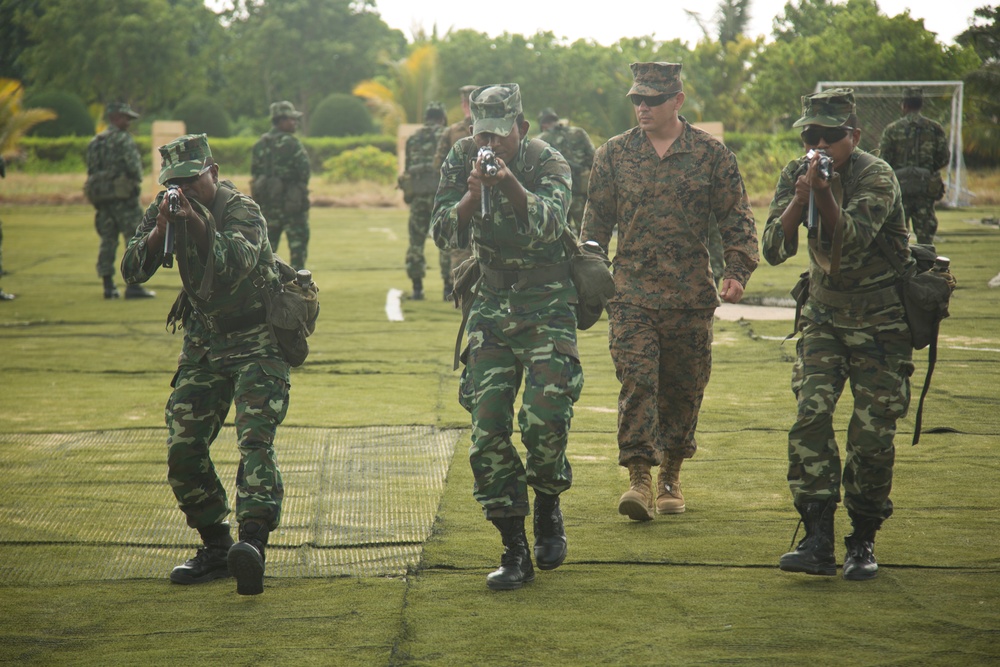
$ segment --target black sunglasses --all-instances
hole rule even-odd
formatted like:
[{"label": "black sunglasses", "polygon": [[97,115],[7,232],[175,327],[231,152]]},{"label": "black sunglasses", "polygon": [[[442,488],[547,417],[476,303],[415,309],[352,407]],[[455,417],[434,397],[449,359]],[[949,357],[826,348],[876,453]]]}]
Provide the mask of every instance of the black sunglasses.
[{"label": "black sunglasses", "polygon": [[647,107],[656,107],[661,105],[678,94],[676,93],[651,96],[632,94],[628,95],[629,98],[634,106],[638,107],[643,103],[645,103]]},{"label": "black sunglasses", "polygon": [[801,138],[805,144],[813,146],[818,145],[823,139],[829,146],[844,139],[854,128],[845,126],[833,127],[810,126],[801,132]]}]

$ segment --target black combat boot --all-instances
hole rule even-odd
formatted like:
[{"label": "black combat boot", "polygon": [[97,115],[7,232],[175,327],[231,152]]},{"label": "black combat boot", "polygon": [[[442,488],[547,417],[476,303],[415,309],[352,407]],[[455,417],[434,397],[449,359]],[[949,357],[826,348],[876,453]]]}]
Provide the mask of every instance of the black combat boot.
[{"label": "black combat boot", "polygon": [[104,296],[105,299],[116,299],[120,297],[120,294],[115,284],[112,276],[103,276]]},{"label": "black combat boot", "polygon": [[226,522],[198,529],[203,541],[204,546],[198,549],[195,556],[172,570],[169,577],[172,582],[185,585],[205,583],[216,579],[230,576],[227,564],[227,555],[230,548],[233,544],[233,540],[230,535],[230,525]]},{"label": "black combat boot", "polygon": [[843,568],[843,578],[849,580],[865,580],[877,577],[878,565],[873,551],[875,535],[880,528],[882,520],[877,518],[861,516],[849,510],[853,528],[852,534],[845,537],[845,543],[847,550]]},{"label": "black combat boot", "polygon": [[789,572],[799,572],[816,575],[835,576],[837,567],[834,555],[834,515],[836,508],[836,500],[804,502],[796,505],[807,533],[794,550],[781,556],[779,566],[781,570]]},{"label": "black combat boot", "polygon": [[228,554],[228,567],[230,572],[237,580],[237,593],[241,595],[257,595],[263,593],[263,581],[265,566],[265,549],[268,539],[269,529],[257,521],[247,520],[240,524],[239,533],[240,541],[230,548]]},{"label": "black combat boot", "polygon": [[567,539],[565,534],[563,518],[558,495],[551,495],[535,492],[533,525],[535,538],[534,547],[534,554],[539,570],[551,570],[557,568],[564,562],[567,552]]},{"label": "black combat boot", "polygon": [[522,584],[532,582],[535,576],[527,544],[527,540],[524,527],[524,517],[513,517],[492,519],[492,522],[500,531],[504,547],[500,568],[487,576],[487,586],[492,590],[512,590],[521,588]]},{"label": "black combat boot", "polygon": [[411,300],[424,300],[425,297],[423,287],[422,279],[412,279],[412,287]]},{"label": "black combat boot", "polygon": [[137,284],[127,285],[124,295],[126,299],[136,299],[151,298],[155,297],[155,292],[147,289]]}]

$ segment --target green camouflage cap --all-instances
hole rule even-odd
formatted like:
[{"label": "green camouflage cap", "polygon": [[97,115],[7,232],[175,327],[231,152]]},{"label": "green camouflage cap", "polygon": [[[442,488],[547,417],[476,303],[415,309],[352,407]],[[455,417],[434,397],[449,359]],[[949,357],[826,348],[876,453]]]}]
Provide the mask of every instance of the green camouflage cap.
[{"label": "green camouflage cap", "polygon": [[280,118],[292,118],[296,119],[301,118],[302,113],[296,110],[293,104],[289,101],[281,101],[270,104],[270,115],[272,120]]},{"label": "green camouflage cap", "polygon": [[627,95],[636,94],[648,96],[679,93],[684,89],[681,80],[682,63],[657,62],[638,62],[630,64],[634,82]]},{"label": "green camouflage cap", "polygon": [[802,97],[801,99],[803,108],[802,117],[793,124],[793,128],[815,125],[826,127],[838,127],[844,125],[856,109],[853,89],[847,88],[836,88]]},{"label": "green camouflage cap", "polygon": [[159,148],[162,162],[158,182],[162,185],[172,179],[197,176],[204,172],[210,164],[211,153],[206,134],[193,134],[180,137]]},{"label": "green camouflage cap", "polygon": [[559,117],[557,113],[552,107],[547,107],[542,109],[538,117],[538,121],[542,123],[552,121],[558,121]]},{"label": "green camouflage cap", "polygon": [[123,114],[133,119],[141,117],[138,113],[133,110],[127,102],[111,102],[106,105],[105,112],[105,117],[110,118],[113,114],[118,113]]},{"label": "green camouflage cap", "polygon": [[922,88],[918,87],[904,87],[903,97],[907,99],[920,99],[923,97]]},{"label": "green camouflage cap", "polygon": [[522,113],[519,85],[515,83],[483,85],[473,91],[470,98],[470,106],[473,123],[473,135],[484,133],[491,133],[503,136],[508,136],[513,128],[517,116]]}]

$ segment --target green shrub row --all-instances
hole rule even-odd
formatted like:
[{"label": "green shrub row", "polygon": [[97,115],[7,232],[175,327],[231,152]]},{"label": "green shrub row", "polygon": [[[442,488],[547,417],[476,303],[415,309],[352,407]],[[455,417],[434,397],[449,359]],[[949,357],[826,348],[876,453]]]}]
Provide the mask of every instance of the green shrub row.
[{"label": "green shrub row", "polygon": [[[12,162],[11,169],[31,173],[71,173],[85,171],[85,156],[90,137],[61,137],[55,138],[25,137],[18,143],[26,159]],[[312,168],[316,173],[322,173],[324,162],[342,153],[362,147],[370,146],[395,156],[396,152],[396,138],[376,134],[350,137],[301,138],[309,155]],[[210,138],[213,155],[226,173],[249,173],[252,149],[257,137]],[[151,138],[147,136],[138,136],[136,142],[142,157],[145,171],[151,170]]]}]

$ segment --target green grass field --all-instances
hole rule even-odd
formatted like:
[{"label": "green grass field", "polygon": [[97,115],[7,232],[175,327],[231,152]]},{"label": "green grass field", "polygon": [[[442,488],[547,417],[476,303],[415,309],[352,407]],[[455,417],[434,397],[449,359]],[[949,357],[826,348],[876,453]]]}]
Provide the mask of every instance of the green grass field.
[{"label": "green grass field", "polygon": [[[899,425],[893,516],[878,534],[879,578],[867,583],[780,573],[776,561],[788,547],[797,522],[785,481],[786,432],[796,410],[789,385],[793,348],[788,321],[716,322],[714,368],[699,424],[699,452],[682,470],[688,512],[637,525],[616,514],[617,499],[628,481],[615,444],[617,390],[604,321],[579,336],[586,383],[574,417],[570,448],[575,484],[563,499],[570,552],[565,564],[517,592],[488,592],[484,576],[499,564],[500,538],[473,501],[467,456],[468,416],[457,403],[457,373],[450,369],[459,314],[439,299],[403,303],[405,322],[388,322],[384,309],[388,289],[409,287],[403,268],[407,213],[400,209],[313,209],[309,264],[321,289],[322,311],[307,365],[293,371],[291,406],[277,444],[286,476],[289,514],[327,523],[314,534],[294,522],[278,530],[264,595],[241,599],[230,579],[195,587],[172,586],[165,575],[192,553],[195,538],[175,508],[165,480],[165,447],[157,440],[181,337],[164,331],[165,315],[180,284],[176,273],[160,272],[149,285],[159,296],[147,301],[105,301],[94,268],[98,244],[89,207],[4,206],[3,288],[18,298],[0,305],[0,563],[0,663],[43,665],[709,665],[990,665],[1000,663],[1000,465],[995,451],[1000,432],[1000,292],[985,285],[1000,269],[1000,230],[976,223],[998,208],[942,211],[940,252],[949,256],[960,284],[942,333],[938,364],[925,410],[922,443],[911,448],[914,409]],[[372,431],[455,434],[458,443],[433,467],[409,436],[340,449],[330,443]],[[784,297],[805,263],[802,257],[784,267],[761,266],[750,281],[748,298]],[[429,504],[423,537],[395,536],[378,521]],[[279,564],[306,563],[310,552],[342,557],[342,567],[323,576],[301,575]],[[230,486],[236,446],[228,428],[214,447]],[[416,555],[402,566],[364,559],[412,547]],[[306,438],[319,439],[324,473],[314,475]],[[923,383],[927,351],[915,352],[914,394]],[[849,523],[842,509],[837,516],[838,559]],[[328,518],[317,498],[354,513]],[[434,269],[426,281],[429,296],[441,293]],[[849,402],[837,414],[841,441]]]}]

